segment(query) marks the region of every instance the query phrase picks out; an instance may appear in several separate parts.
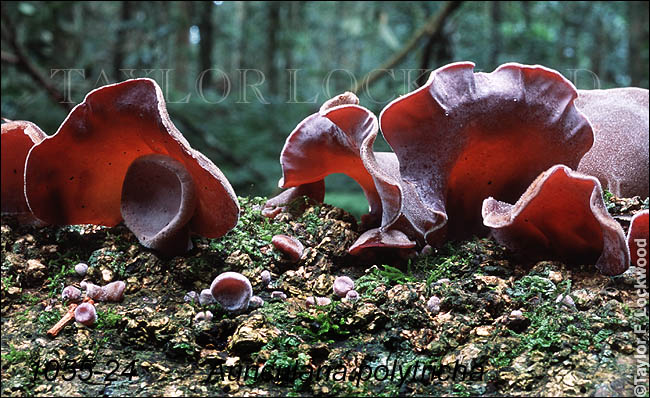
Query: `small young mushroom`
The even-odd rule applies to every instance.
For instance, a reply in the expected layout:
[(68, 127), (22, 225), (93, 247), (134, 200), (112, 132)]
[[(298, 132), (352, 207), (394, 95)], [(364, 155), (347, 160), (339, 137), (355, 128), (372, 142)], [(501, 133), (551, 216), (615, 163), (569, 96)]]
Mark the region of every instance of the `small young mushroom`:
[(258, 308), (263, 306), (264, 304), (264, 300), (258, 296), (252, 296), (249, 302), (249, 307), (252, 308)]
[(213, 315), (211, 311), (204, 311), (206, 312), (201, 311), (195, 315), (194, 320), (196, 322), (204, 321), (208, 322), (212, 320), (213, 319)]
[(269, 285), (271, 281), (271, 275), (269, 271), (267, 270), (263, 270), (260, 275), (261, 281), (263, 286), (265, 287)]
[(440, 304), (441, 300), (436, 296), (431, 296), (427, 302), (427, 307), (428, 311), (432, 313), (434, 315), (440, 312)]
[[(93, 90), (71, 112), (55, 134), (34, 146), (27, 157), (25, 169), (25, 194), (29, 208), (37, 217), (54, 224), (90, 224), (114, 226), (123, 220), (122, 210), (131, 221), (127, 221), (144, 244), (153, 244), (164, 250), (166, 254), (178, 254), (188, 249), (187, 231), (209, 238), (221, 237), (236, 225), (239, 215), (239, 205), (232, 187), (221, 171), (205, 156), (192, 148), (170, 120), (161, 88), (152, 79), (133, 79)], [(133, 210), (149, 198), (163, 213), (172, 211), (173, 203), (178, 203), (179, 216), (155, 214), (154, 210), (148, 210), (147, 214), (154, 217), (150, 220), (165, 237), (178, 236), (178, 242), (167, 241), (171, 246), (162, 245), (152, 225), (142, 224), (144, 212)], [(174, 160), (156, 162), (142, 156), (157, 154)], [(139, 187), (133, 187), (132, 183), (140, 181), (138, 177), (153, 180)], [(175, 232), (163, 224), (165, 220), (175, 225), (180, 232)], [(125, 187), (126, 171), (136, 161)], [(194, 195), (189, 195), (188, 183), (193, 180)], [(177, 192), (176, 199), (165, 198), (173, 191)], [(163, 187), (151, 186), (155, 182), (165, 183)], [(195, 210), (189, 216), (186, 212), (194, 206)], [(174, 185), (173, 178), (183, 178)], [(127, 204), (122, 208), (123, 196)], [(182, 218), (186, 224), (179, 225)], [(182, 167), (185, 172), (176, 172)]]
[(111, 302), (119, 302), (123, 300), (124, 293), (126, 286), (125, 282), (121, 281), (116, 281), (108, 284), (102, 287), (102, 290), (104, 294), (104, 301)]
[(287, 299), (287, 295), (284, 292), (280, 291), (275, 291), (271, 292), (271, 298), (276, 299), (282, 300), (286, 300)]
[(252, 295), (252, 286), (247, 277), (239, 273), (230, 271), (221, 274), (215, 278), (211, 285), (210, 290), (216, 301), (227, 311), (234, 312), (244, 311), (248, 308), (249, 302)]
[(608, 213), (605, 206), (599, 181), (594, 177), (575, 172), (563, 165), (557, 165), (542, 173), (530, 186), (517, 202), (513, 205), (490, 198), (484, 200), (482, 212), (485, 225), (491, 229), (492, 236), (500, 243), (530, 260), (537, 258), (550, 259), (560, 259), (570, 263), (595, 263), (595, 267), (604, 275), (617, 275), (622, 273), (629, 267), (629, 254), (622, 228)]
[(117, 302), (122, 301), (126, 285), (124, 281), (116, 281), (101, 287), (85, 281), (80, 284), (82, 288), (86, 289), (86, 295), (91, 299), (102, 302)]
[(86, 263), (79, 263), (75, 265), (75, 271), (79, 276), (83, 277), (85, 276), (87, 272), (89, 267), (88, 266)]
[(345, 297), (348, 292), (354, 289), (354, 281), (350, 277), (346, 276), (341, 276), (336, 278), (334, 282), (333, 287), (334, 294), (341, 298)]
[(298, 262), (302, 256), (304, 248), (301, 242), (297, 239), (293, 237), (286, 235), (281, 234), (273, 236), (272, 241), (274, 247), (286, 255), (291, 262)]
[(211, 290), (209, 289), (203, 289), (200, 293), (198, 299), (199, 303), (201, 306), (205, 306), (216, 302)]
[(198, 301), (199, 300), (199, 296), (197, 292), (195, 291), (189, 291), (184, 297), (184, 302), (193, 303)]
[(73, 286), (68, 286), (63, 289), (62, 294), (62, 298), (63, 300), (67, 300), (72, 302), (76, 302), (81, 301), (81, 290)]
[(359, 295), (357, 291), (355, 290), (350, 290), (346, 293), (345, 298), (345, 300), (349, 302), (355, 302), (359, 300)]
[(305, 302), (308, 307), (311, 306), (317, 305), (319, 306), (323, 306), (331, 304), (331, 299), (326, 297), (317, 297), (311, 296), (306, 298)]
[(24, 191), (24, 175), (26, 159), (31, 148), (48, 136), (34, 124), (26, 121), (12, 121), (1, 125), (1, 154), (0, 158), (1, 164), (1, 214), (11, 214), (16, 216), (21, 223), (39, 226), (45, 224), (33, 215), (26, 202)]
[(97, 318), (95, 307), (91, 302), (85, 302), (76, 307), (74, 314), (75, 321), (87, 326), (92, 326), (96, 322)]

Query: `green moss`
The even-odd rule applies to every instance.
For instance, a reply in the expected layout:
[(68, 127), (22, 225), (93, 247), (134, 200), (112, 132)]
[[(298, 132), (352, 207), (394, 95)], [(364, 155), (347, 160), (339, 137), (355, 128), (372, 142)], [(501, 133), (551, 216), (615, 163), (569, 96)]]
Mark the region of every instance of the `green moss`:
[(103, 311), (97, 309), (97, 318), (96, 329), (112, 329), (117, 328), (120, 324), (122, 320), (122, 315), (118, 314), (110, 307)]
[(260, 249), (270, 243), (273, 236), (284, 232), (284, 225), (281, 223), (274, 223), (266, 217), (262, 216), (261, 210), (267, 199), (260, 197), (249, 198), (243, 197), (238, 198), (242, 210), (239, 220), (235, 228), (222, 238), (210, 240), (210, 248), (221, 252), (225, 254), (231, 252), (235, 248), (249, 255), (254, 260), (260, 260), (265, 257)]

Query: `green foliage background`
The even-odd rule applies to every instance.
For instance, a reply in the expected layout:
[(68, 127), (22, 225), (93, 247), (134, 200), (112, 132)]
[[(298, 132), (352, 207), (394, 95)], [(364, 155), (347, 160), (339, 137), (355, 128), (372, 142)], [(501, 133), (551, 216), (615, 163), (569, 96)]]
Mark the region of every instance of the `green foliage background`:
[[(327, 98), (345, 90), (399, 51), (413, 34), (444, 5), (438, 2), (138, 2), (18, 2), (2, 3), (2, 118), (33, 121), (49, 134), (53, 134), (67, 114), (66, 104), (58, 104), (27, 71), (11, 43), (14, 38), (24, 55), (51, 86), (68, 95), (69, 106), (81, 102), (86, 93), (96, 87), (134, 77), (148, 76), (158, 81), (166, 94), (171, 117), (193, 146), (206, 154), (223, 170), (239, 195), (273, 195), (281, 172), (278, 158), (286, 137), (300, 121), (318, 108)], [(452, 61), (474, 61), (477, 70), (490, 71), (500, 64), (511, 61), (548, 66), (561, 72), (579, 88), (587, 89), (626, 86), (648, 87), (648, 2), (575, 2), (543, 1), (537, 2), (465, 2), (447, 19), (439, 37), (423, 37), (404, 59), (380, 80), (359, 92), (361, 103), (378, 114), (389, 101), (418, 87), (416, 78)], [(359, 215), (368, 209), (360, 189), (348, 177), (332, 176), (328, 178), (327, 200)], [(389, 149), (384, 142), (377, 142), (376, 150)], [(258, 83), (263, 73), (264, 82), (254, 88), (249, 85)], [(211, 67), (220, 71), (201, 74)], [(63, 69), (78, 69), (72, 72), (55, 71)]]

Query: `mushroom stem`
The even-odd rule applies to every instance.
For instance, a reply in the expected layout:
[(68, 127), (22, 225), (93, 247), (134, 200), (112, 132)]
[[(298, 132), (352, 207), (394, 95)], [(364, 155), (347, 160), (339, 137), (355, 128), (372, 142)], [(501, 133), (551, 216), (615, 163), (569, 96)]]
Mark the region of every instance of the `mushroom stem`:
[(140, 156), (129, 166), (122, 186), (121, 213), (126, 225), (144, 246), (158, 251), (165, 255), (174, 255), (186, 252), (192, 248), (190, 236), (189, 222), (194, 214), (196, 206), (196, 190), (192, 176), (182, 164), (168, 156), (157, 154)]
[[(75, 319), (74, 313), (79, 304), (73, 302), (68, 308), (68, 310), (64, 316), (53, 326), (47, 331), (47, 335), (51, 337), (56, 337), (61, 330)], [(89, 298), (85, 298), (83, 301), (84, 303), (86, 302), (94, 304), (93, 300)]]

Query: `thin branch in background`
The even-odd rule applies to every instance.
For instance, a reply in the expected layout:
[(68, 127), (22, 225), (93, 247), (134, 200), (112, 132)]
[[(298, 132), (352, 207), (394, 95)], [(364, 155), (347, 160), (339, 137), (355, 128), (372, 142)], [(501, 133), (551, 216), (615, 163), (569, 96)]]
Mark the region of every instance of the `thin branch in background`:
[(37, 67), (29, 58), (17, 40), (16, 29), (4, 9), (1, 14), (2, 24), (2, 34), (13, 51), (13, 54), (7, 54), (7, 60), (5, 60), (5, 53), (2, 54), (2, 61), (10, 63), (16, 66), (17, 70), (24, 72), (32, 78), (37, 85), (45, 89), (49, 95), (58, 105), (63, 107), (67, 111), (72, 110), (73, 104), (66, 102), (63, 94), (58, 90), (54, 86), (41, 72)]
[(435, 36), (441, 31), (447, 18), (461, 5), (462, 1), (448, 1), (441, 7), (440, 11), (430, 17), (424, 25), (413, 34), (403, 47), (399, 50), (386, 62), (363, 77), (357, 84), (352, 91), (357, 93), (365, 86), (366, 88), (377, 81), (381, 77), (386, 75), (385, 70), (390, 70), (403, 61), (413, 48), (415, 48), (422, 37), (429, 36)]

